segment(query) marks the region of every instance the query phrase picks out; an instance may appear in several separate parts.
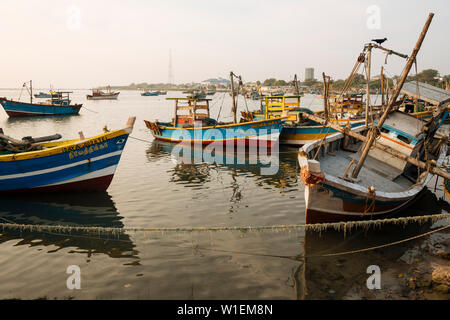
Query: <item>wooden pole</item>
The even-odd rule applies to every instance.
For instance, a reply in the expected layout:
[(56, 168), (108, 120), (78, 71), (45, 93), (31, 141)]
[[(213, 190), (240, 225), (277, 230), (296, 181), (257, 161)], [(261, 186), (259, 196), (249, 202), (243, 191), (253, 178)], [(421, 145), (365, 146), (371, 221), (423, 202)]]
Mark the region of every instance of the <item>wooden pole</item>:
[(33, 97), (32, 84), (32, 80), (30, 80), (30, 102), (32, 105), (33, 101)]
[(230, 72), (230, 81), (231, 85), (232, 103), (232, 109), (234, 120), (235, 125), (237, 122), (237, 110), (235, 98), (234, 86), (233, 75), (234, 75), (233, 72)]
[(297, 76), (295, 73), (294, 78), (294, 85), (295, 91), (297, 96), (300, 95), (298, 84)]
[(175, 128), (177, 125), (177, 115), (178, 103), (178, 99), (175, 100), (174, 116), (174, 124), (173, 124)]
[(368, 46), (367, 63), (366, 78), (367, 76), (366, 91), (366, 99), (365, 118), (365, 123), (366, 129), (368, 126), (369, 118), (370, 98), (370, 78), (371, 60), (371, 56), (372, 46), (370, 43)]
[(382, 102), (381, 103), (382, 109), (384, 112), (385, 105), (384, 84), (384, 79), (383, 70), (383, 66), (381, 66), (380, 81), (381, 98)]
[[(419, 51), (434, 15), (433, 13), (430, 13), (411, 55), (407, 62), (400, 79), (392, 96), (391, 97), (388, 105), (378, 122), (376, 129), (374, 128), (369, 132), (367, 140), (362, 151), (361, 157), (352, 173), (352, 179), (357, 177), (372, 146), (376, 137), (376, 132), (380, 130), (388, 115), (393, 105), (399, 94), (411, 68), (416, 58), (418, 51)], [(366, 122), (367, 120), (367, 112), (366, 114)]]
[(323, 90), (324, 108), (324, 117), (327, 122), (328, 122), (329, 118), (328, 109), (328, 98), (327, 83), (325, 74), (323, 71), (322, 75), (323, 79)]
[[(402, 160), (412, 164), (422, 169), (428, 170), (428, 165), (424, 162), (420, 161), (415, 158), (410, 157), (394, 149), (380, 143), (374, 141), (373, 147), (384, 151), (389, 154)], [(352, 137), (362, 141), (366, 141), (370, 138), (362, 135), (356, 132), (351, 131), (350, 128), (346, 128), (331, 122), (327, 124), (325, 120), (317, 116), (304, 113), (303, 112), (302, 116), (313, 121), (321, 124), (326, 125), (344, 134)], [(431, 166), (429, 169), (432, 173), (440, 176), (446, 179), (450, 179), (450, 173), (439, 168)]]

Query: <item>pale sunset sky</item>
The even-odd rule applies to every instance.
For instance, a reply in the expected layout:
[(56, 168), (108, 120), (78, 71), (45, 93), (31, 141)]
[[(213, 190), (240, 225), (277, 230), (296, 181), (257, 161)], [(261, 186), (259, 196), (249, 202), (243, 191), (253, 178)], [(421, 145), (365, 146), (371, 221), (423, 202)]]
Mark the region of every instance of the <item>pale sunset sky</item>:
[[(322, 71), (336, 79), (345, 78), (350, 72), (363, 45), (372, 38), (389, 38), (384, 44), (388, 48), (410, 55), (430, 11), (436, 14), (418, 56), (418, 71), (430, 68), (436, 69), (443, 75), (450, 74), (450, 0), (415, 1), (359, 0), (338, 1), (264, 0), (172, 0), (164, 1), (142, 0), (42, 0), (38, 1), (0, 0), (0, 45), (1, 49), (0, 72), (0, 88), (20, 87), (23, 82), (32, 79), (35, 87), (76, 88), (89, 88), (101, 85), (127, 85), (133, 82), (168, 82), (169, 64), (169, 52), (171, 51), (174, 83), (197, 82), (214, 77), (227, 77), (230, 70), (242, 75), (244, 81), (264, 80), (270, 77), (292, 81), (295, 72), (302, 81), (306, 67), (315, 67), (315, 77), (320, 79)], [(389, 56), (386, 68), (388, 77), (400, 73), (405, 62), (401, 57)], [(382, 52), (374, 52), (373, 74), (378, 74), (385, 57)]]

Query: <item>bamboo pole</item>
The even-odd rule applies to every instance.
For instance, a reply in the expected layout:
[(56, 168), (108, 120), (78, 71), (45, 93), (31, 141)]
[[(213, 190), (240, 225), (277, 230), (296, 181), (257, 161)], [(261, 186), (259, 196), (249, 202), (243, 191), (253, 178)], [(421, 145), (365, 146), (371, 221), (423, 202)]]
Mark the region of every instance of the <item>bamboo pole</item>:
[[(376, 137), (376, 131), (379, 131), (388, 116), (389, 112), (391, 109), (400, 92), (408, 74), (416, 58), (418, 51), (419, 51), (432, 20), (434, 14), (430, 13), (417, 42), (407, 63), (399, 81), (387, 107), (378, 122), (376, 129), (374, 128), (370, 131), (368, 135), (368, 139), (365, 144), (362, 152), (361, 157), (352, 173), (352, 179), (357, 177), (372, 146)], [(366, 120), (367, 118), (367, 112), (366, 114)]]
[(294, 86), (297, 97), (298, 96), (300, 95), (298, 84), (297, 76), (295, 73), (294, 78)]
[(381, 97), (382, 102), (381, 104), (383, 112), (385, 107), (385, 103), (384, 86), (384, 79), (383, 70), (383, 66), (381, 66), (380, 81)]
[(236, 125), (237, 121), (237, 110), (235, 98), (234, 86), (233, 75), (234, 75), (233, 72), (230, 72), (230, 81), (231, 85), (232, 103), (232, 110), (234, 118), (234, 122)]
[[(382, 144), (378, 142), (374, 142), (373, 147), (384, 151), (389, 154), (402, 160), (412, 164), (422, 169), (428, 169), (427, 163), (420, 161), (415, 158), (409, 157), (394, 149)], [(323, 125), (326, 125), (344, 134), (352, 137), (359, 140), (363, 141), (367, 141), (369, 138), (362, 135), (356, 132), (352, 131), (348, 128), (345, 128), (331, 122), (327, 124), (325, 120), (317, 116), (303, 113), (303, 117), (307, 118)], [(435, 167), (430, 167), (429, 169), (431, 173), (438, 175), (446, 179), (450, 179), (450, 173), (439, 168)]]
[(323, 90), (324, 108), (324, 117), (327, 122), (329, 120), (328, 107), (328, 95), (326, 77), (324, 72), (322, 73), (323, 81)]
[(32, 84), (32, 80), (30, 80), (30, 102), (32, 105), (33, 101), (33, 95)]
[(369, 122), (369, 117), (370, 97), (370, 77), (371, 61), (372, 43), (368, 45), (367, 61), (366, 78), (367, 76), (366, 91), (366, 99), (365, 118), (365, 125), (367, 129)]

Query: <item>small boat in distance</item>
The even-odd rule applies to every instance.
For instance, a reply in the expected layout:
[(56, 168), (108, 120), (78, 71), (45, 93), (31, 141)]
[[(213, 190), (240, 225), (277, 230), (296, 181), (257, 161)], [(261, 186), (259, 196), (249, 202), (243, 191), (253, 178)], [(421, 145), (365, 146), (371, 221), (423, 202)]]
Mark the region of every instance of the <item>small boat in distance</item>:
[(142, 93), (141, 92), (141, 96), (157, 96), (159, 95), (159, 91), (146, 91)]
[(51, 98), (51, 93), (49, 93), (39, 92), (38, 94), (34, 94), (34, 97), (37, 98)]
[(87, 95), (87, 100), (116, 100), (118, 97), (120, 93), (121, 92), (115, 92), (111, 91), (110, 87), (108, 85), (108, 89), (107, 92), (104, 92), (98, 89), (93, 89), (91, 95)]
[[(51, 92), (51, 96), (50, 99), (44, 102), (37, 103), (33, 103), (32, 83), (30, 80), (30, 103), (10, 100), (6, 98), (0, 98), (0, 102), (8, 116), (12, 117), (29, 116), (41, 116), (64, 115), (73, 115), (78, 114), (83, 104), (77, 104), (71, 105), (70, 95), (71, 91), (61, 91)], [(23, 86), (26, 87), (26, 82)]]
[(0, 193), (64, 192), (85, 191), (103, 191), (108, 188), (112, 180), (129, 135), (132, 131), (136, 117), (130, 117), (124, 129), (116, 130), (110, 130), (104, 129), (104, 133), (86, 139), (80, 131), (80, 139), (56, 142), (41, 142), (61, 138), (59, 135), (37, 139), (26, 137), (21, 140), (15, 139), (0, 133)]

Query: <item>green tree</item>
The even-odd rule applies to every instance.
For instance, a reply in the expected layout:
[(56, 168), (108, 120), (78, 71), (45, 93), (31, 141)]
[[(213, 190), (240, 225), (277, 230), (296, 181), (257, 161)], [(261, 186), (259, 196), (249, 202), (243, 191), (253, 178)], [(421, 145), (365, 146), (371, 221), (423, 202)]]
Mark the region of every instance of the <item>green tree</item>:
[(277, 81), (275, 78), (268, 78), (270, 79), (266, 79), (263, 83), (264, 86), (274, 86)]

